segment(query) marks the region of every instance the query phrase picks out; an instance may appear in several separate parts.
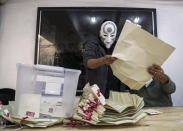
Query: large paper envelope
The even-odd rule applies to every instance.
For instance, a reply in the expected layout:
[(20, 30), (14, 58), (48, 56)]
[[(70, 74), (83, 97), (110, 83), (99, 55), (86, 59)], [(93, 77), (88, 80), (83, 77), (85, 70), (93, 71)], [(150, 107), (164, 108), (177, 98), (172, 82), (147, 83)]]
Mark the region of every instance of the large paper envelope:
[(116, 45), (112, 54), (112, 56), (118, 58), (111, 66), (114, 75), (122, 82), (129, 86), (129, 88), (136, 90), (138, 90), (144, 86), (146, 82), (147, 82), (153, 77), (147, 72), (147, 68), (153, 64), (156, 64), (161, 66), (170, 55), (175, 49), (175, 48), (159, 39), (155, 37), (148, 32), (140, 28), (139, 26), (128, 21), (126, 21)]

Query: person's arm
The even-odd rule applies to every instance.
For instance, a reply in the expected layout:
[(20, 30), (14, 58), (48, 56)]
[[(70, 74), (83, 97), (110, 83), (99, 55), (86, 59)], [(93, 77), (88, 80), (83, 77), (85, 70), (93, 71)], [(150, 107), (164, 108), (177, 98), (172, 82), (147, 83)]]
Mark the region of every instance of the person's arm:
[(108, 65), (113, 63), (116, 59), (117, 58), (110, 56), (112, 55), (105, 55), (105, 56), (100, 58), (94, 59), (88, 59), (87, 63), (87, 67), (90, 69), (94, 69), (99, 67), (105, 64), (109, 64)]
[(148, 68), (148, 72), (152, 75), (153, 75), (154, 78), (160, 81), (162, 89), (168, 94), (170, 94), (174, 92), (175, 92), (176, 87), (174, 82), (165, 74), (163, 70), (159, 65), (154, 64)]
[(167, 76), (168, 78), (168, 82), (164, 84), (161, 85), (163, 90), (168, 94), (171, 94), (175, 92), (176, 88), (176, 86), (174, 82)]

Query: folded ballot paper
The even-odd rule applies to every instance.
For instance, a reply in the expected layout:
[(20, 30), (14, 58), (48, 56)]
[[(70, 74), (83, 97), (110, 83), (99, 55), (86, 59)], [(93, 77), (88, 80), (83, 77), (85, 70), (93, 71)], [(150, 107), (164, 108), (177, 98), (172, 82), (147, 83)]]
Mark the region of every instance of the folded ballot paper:
[(105, 124), (104, 125), (108, 124), (109, 125), (118, 125), (128, 123), (134, 123), (138, 122), (138, 121), (146, 116), (146, 115), (142, 110), (144, 103), (143, 98), (140, 97), (134, 94), (131, 94), (127, 92), (120, 92), (110, 91), (110, 95), (109, 99), (106, 100), (106, 102), (105, 106), (104, 106), (106, 110), (104, 114), (100, 119), (101, 123), (100, 121), (99, 125)]
[(153, 64), (156, 64), (161, 66), (170, 55), (175, 49), (175, 48), (168, 44), (155, 37), (146, 31), (144, 30), (139, 26), (130, 22), (131, 21), (126, 21), (116, 45), (112, 54), (112, 56), (118, 58), (111, 66), (114, 75), (124, 83), (129, 86), (129, 88), (136, 90), (138, 90), (149, 81), (152, 77), (147, 71), (147, 68)]
[(129, 123), (135, 123), (137, 122), (141, 119), (147, 115), (141, 110), (144, 105), (144, 103), (143, 99), (136, 95), (128, 93), (116, 92), (112, 91), (111, 90), (109, 99), (106, 100), (102, 94), (101, 94), (99, 89), (97, 85), (92, 85), (91, 87), (88, 83), (83, 90), (83, 94), (78, 104), (75, 109), (73, 116), (73, 119), (78, 120), (94, 125), (117, 125)]

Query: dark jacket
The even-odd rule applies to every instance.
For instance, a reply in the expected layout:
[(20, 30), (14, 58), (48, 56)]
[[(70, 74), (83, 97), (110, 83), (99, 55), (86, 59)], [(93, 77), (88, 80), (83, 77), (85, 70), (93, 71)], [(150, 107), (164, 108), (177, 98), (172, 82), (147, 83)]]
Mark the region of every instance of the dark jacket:
[(100, 39), (98, 38), (91, 38), (84, 44), (84, 48), (83, 59), (86, 70), (86, 80), (91, 84), (89, 85), (97, 84), (99, 87), (103, 95), (107, 98), (108, 98), (109, 94), (109, 90), (121, 91), (125, 90), (127, 86), (120, 82), (113, 74), (110, 66), (108, 65), (104, 65), (99, 67), (95, 69), (91, 69), (87, 68), (87, 63), (88, 59), (94, 59), (102, 57), (108, 54), (111, 55), (115, 45), (115, 42), (110, 49), (106, 49), (104, 45)]
[(102, 57), (106, 55), (105, 49), (100, 45), (100, 41), (97, 39), (91, 39), (93, 40), (88, 40), (84, 45), (84, 49), (83, 58), (84, 64), (86, 68), (86, 76), (87, 78), (86, 79), (88, 83), (89, 81), (90, 85), (97, 84), (99, 87), (102, 93), (104, 94), (106, 89), (107, 76), (108, 68), (109, 68), (108, 65), (104, 65), (95, 69), (88, 69), (87, 67), (87, 63), (88, 59), (94, 59)]

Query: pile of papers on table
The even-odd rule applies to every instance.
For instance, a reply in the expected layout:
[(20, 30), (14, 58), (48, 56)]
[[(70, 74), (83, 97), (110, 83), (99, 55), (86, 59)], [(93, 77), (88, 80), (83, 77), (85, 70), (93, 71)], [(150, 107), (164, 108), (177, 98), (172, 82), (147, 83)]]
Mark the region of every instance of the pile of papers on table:
[(132, 94), (124, 92), (118, 92), (110, 91), (110, 95), (109, 99), (105, 99), (97, 85), (92, 85), (91, 87), (88, 83), (83, 90), (83, 94), (78, 104), (76, 105), (72, 118), (57, 118), (41, 115), (40, 118), (30, 118), (32, 117), (19, 118), (12, 115), (12, 108), (14, 108), (14, 102), (9, 102), (11, 103), (7, 106), (3, 106), (0, 110), (0, 116), (9, 121), (16, 124), (22, 124), (31, 127), (46, 127), (54, 125), (59, 123), (62, 124), (64, 120), (67, 122), (66, 125), (85, 125), (89, 124), (96, 125), (119, 125), (129, 123), (135, 123), (139, 121), (141, 119), (147, 115), (142, 111), (142, 107), (144, 106), (144, 102), (142, 98), (134, 94)]
[(6, 120), (12, 123), (13, 123), (18, 126), (19, 125), (25, 125), (29, 127), (45, 127), (43, 128), (50, 126), (60, 123), (62, 123), (63, 119), (64, 118), (59, 118), (47, 117), (41, 116), (41, 118), (36, 118), (26, 117), (22, 119), (12, 115), (13, 114), (12, 112), (14, 111), (12, 111), (14, 107), (14, 103), (16, 102), (13, 101), (8, 103), (10, 104), (8, 105), (3, 105), (0, 110), (0, 117), (2, 117)]
[(110, 94), (110, 96), (108, 100), (106, 100), (106, 104), (105, 106), (106, 110), (102, 118), (99, 120), (102, 122), (98, 124), (105, 124), (117, 125), (127, 123), (135, 123), (139, 121), (141, 119), (147, 114), (143, 113), (142, 108), (144, 106), (144, 102), (142, 98), (134, 94), (132, 94), (124, 92), (117, 92), (111, 91)]
[(97, 125), (117, 125), (129, 123), (135, 123), (139, 121), (141, 119), (147, 115), (142, 111), (142, 107), (144, 106), (144, 102), (142, 98), (134, 94), (132, 94), (124, 92), (116, 92), (112, 91), (111, 90), (109, 99), (105, 99), (103, 95), (101, 94), (99, 89), (97, 85), (92, 85), (91, 87), (88, 83), (83, 90), (83, 95), (80, 100), (76, 108), (75, 109), (73, 116), (74, 119), (86, 122), (90, 124)]

